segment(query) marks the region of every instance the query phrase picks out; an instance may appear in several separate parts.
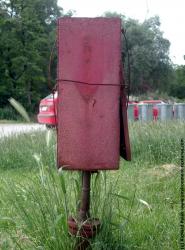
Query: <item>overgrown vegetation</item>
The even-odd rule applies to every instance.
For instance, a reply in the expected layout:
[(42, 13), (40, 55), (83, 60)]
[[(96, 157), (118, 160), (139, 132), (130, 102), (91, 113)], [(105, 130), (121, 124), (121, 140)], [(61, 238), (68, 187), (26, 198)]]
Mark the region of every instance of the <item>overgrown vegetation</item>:
[(14, 110), (11, 106), (7, 106), (3, 108), (0, 108), (0, 120), (15, 120), (13, 121), (21, 120), (21, 116), (19, 116), (15, 110), (15, 108)]
[(182, 66), (177, 66), (175, 67), (175, 71), (176, 81), (172, 83), (171, 84), (169, 92), (169, 94), (180, 99), (185, 99), (185, 93), (184, 95), (185, 91), (185, 65), (180, 65)]
[[(141, 123), (137, 122), (130, 125), (133, 159), (131, 163), (121, 160), (120, 171), (101, 172), (93, 175), (91, 190), (91, 216), (101, 218), (102, 224), (101, 231), (95, 239), (91, 241), (92, 249), (104, 249), (108, 250), (117, 249), (178, 249), (179, 229), (179, 203), (180, 195), (179, 186), (180, 174), (179, 170), (180, 154), (180, 138), (184, 137), (185, 131), (184, 124), (180, 122), (162, 123)], [(0, 168), (1, 173), (0, 192), (1, 199), (0, 204), (0, 249), (7, 249), (15, 248), (20, 249), (72, 249), (75, 243), (74, 239), (68, 235), (66, 220), (69, 215), (75, 215), (79, 203), (80, 183), (80, 173), (64, 171), (57, 171), (55, 165), (55, 131), (50, 131), (47, 135), (43, 132), (38, 132), (11, 138), (4, 138), (0, 144)]]

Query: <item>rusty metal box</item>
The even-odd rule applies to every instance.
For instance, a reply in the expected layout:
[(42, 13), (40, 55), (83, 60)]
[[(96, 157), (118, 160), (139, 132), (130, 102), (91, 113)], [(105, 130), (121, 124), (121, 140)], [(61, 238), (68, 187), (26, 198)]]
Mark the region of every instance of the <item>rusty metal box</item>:
[(57, 150), (57, 156), (58, 168), (63, 167), (64, 169), (77, 170), (103, 170), (118, 169), (119, 165), (120, 149), (120, 74), (121, 52), (121, 20), (118, 18), (60, 18), (58, 21), (58, 113)]

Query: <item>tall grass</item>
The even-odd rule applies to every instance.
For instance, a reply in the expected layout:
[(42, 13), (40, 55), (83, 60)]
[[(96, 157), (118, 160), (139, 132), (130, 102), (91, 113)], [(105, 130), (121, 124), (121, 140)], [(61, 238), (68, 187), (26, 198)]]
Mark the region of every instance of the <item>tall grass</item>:
[(149, 163), (150, 165), (166, 163), (177, 163), (179, 159), (179, 155), (180, 139), (184, 137), (185, 133), (185, 129), (184, 122), (180, 121), (176, 122), (172, 121), (166, 122), (152, 122), (148, 123), (142, 122), (136, 122), (131, 124), (131, 139), (134, 159), (133, 157), (134, 161), (142, 160)]
[(71, 250), (73, 244), (68, 234), (67, 225), (68, 209), (66, 201), (67, 197), (64, 188), (63, 175), (62, 177), (57, 175), (50, 169), (44, 166), (43, 170), (37, 175), (30, 179), (27, 179), (27, 184), (13, 184), (7, 180), (4, 184), (3, 191), (6, 192), (6, 199), (8, 198), (9, 204), (13, 204), (13, 210), (11, 213), (11, 219), (13, 218), (14, 224), (13, 231), (12, 228), (7, 228), (7, 232), (10, 232), (13, 241), (18, 249), (66, 249), (67, 245)]
[[(0, 148), (0, 171), (3, 170), (19, 169), (21, 168), (35, 169), (35, 161), (33, 156), (35, 153), (40, 156), (42, 160), (44, 165), (55, 166), (55, 158), (56, 139), (53, 134), (51, 138), (51, 144), (47, 148), (46, 135), (44, 131), (40, 131), (38, 132), (34, 132), (18, 134), (11, 137), (5, 137), (1, 139)], [(55, 133), (55, 131), (51, 131), (50, 133)]]
[[(178, 249), (178, 245), (179, 181), (179, 170), (178, 165), (180, 154), (180, 138), (184, 137), (185, 128), (183, 123), (153, 123), (149, 124), (141, 123), (130, 124), (130, 129), (133, 159), (131, 163), (121, 160), (119, 171), (100, 172), (93, 174), (91, 186), (91, 216), (100, 219), (102, 223), (100, 232), (95, 239), (91, 240), (92, 249), (110, 250), (115, 249)], [(0, 216), (0, 227), (2, 239), (0, 235), (0, 249), (73, 249), (75, 244), (75, 238), (68, 234), (67, 223), (68, 216), (75, 216), (79, 203), (81, 187), (81, 178), (80, 173), (64, 171), (57, 171), (55, 165), (55, 150), (56, 146), (55, 131), (47, 133), (37, 132), (4, 139), (0, 144), (0, 154), (4, 156), (0, 158), (1, 181), (0, 186), (1, 205)]]
[[(7, 211), (6, 217), (1, 217), (1, 220), (7, 221), (6, 232), (10, 234), (13, 242), (18, 249), (73, 249), (75, 245), (76, 239), (68, 234), (67, 219), (71, 215), (75, 216), (77, 212), (76, 210), (76, 206), (79, 202), (79, 196), (74, 188), (79, 181), (78, 175), (74, 173), (72, 175), (66, 172), (58, 175), (53, 171), (45, 166), (43, 171), (39, 174), (31, 178), (32, 179), (27, 178), (26, 185), (24, 184), (13, 183), (8, 180), (4, 181), (2, 191), (5, 194), (1, 197), (5, 200), (8, 200), (7, 205), (12, 207), (12, 211)], [(112, 191), (113, 187), (108, 190), (102, 189), (102, 191), (92, 195), (91, 214), (92, 217), (101, 218), (102, 225), (101, 230), (96, 239), (91, 242), (93, 249), (124, 249), (124, 235), (121, 229), (128, 220), (120, 215), (119, 216), (122, 220), (120, 222), (117, 216), (120, 212), (115, 210), (117, 204), (121, 205)], [(98, 176), (98, 180), (99, 184), (102, 188), (102, 176)], [(110, 204), (115, 202), (117, 200), (115, 206), (111, 206)], [(92, 187), (94, 184), (96, 177), (94, 177)], [(65, 181), (68, 180), (69, 184)]]

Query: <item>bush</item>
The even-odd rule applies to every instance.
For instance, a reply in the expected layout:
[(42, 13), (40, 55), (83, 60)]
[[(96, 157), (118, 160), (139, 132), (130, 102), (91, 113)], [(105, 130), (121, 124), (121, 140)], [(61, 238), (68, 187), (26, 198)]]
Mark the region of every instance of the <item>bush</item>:
[(15, 121), (19, 120), (22, 120), (21, 116), (17, 113), (13, 107), (9, 106), (5, 106), (4, 108), (0, 108), (0, 120), (17, 120)]
[(181, 83), (181, 84), (172, 85), (170, 90), (169, 94), (180, 99), (185, 99), (185, 83)]

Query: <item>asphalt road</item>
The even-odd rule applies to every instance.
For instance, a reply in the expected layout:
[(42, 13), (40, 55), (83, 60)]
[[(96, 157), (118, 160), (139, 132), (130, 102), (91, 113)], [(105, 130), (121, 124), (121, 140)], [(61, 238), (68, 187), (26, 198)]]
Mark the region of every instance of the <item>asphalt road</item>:
[(45, 130), (45, 126), (44, 125), (34, 124), (0, 124), (0, 138), (7, 136), (23, 133), (24, 133), (36, 130)]

